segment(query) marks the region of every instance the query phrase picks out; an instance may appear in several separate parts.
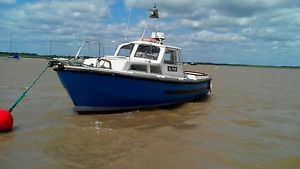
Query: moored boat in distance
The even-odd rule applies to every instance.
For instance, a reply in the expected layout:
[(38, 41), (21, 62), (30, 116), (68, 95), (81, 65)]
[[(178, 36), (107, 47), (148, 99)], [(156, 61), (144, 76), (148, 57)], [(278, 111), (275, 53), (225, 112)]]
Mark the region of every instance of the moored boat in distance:
[(142, 38), (136, 41), (120, 44), (113, 55), (96, 58), (85, 59), (77, 62), (79, 53), (83, 45), (82, 44), (75, 58), (67, 63), (63, 63), (56, 60), (54, 68), (60, 80), (70, 96), (77, 112), (103, 111), (114, 111), (155, 107), (185, 102), (191, 100), (199, 98), (210, 94), (211, 90), (211, 77), (205, 73), (184, 71), (182, 60), (181, 49), (177, 47), (164, 44), (165, 34), (160, 32), (153, 32), (150, 38)]
[(22, 58), (21, 57), (18, 53), (14, 53), (10, 56), (9, 57), (9, 58), (18, 59), (18, 60)]

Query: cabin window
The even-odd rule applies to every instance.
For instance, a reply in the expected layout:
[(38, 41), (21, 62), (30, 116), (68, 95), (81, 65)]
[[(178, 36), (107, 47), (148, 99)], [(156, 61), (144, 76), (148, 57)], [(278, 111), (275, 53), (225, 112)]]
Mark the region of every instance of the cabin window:
[(142, 72), (147, 72), (147, 65), (132, 64), (132, 66), (131, 64), (129, 70), (141, 71)]
[(150, 72), (153, 73), (158, 74), (162, 74), (161, 68), (162, 67), (158, 66), (151, 65), (150, 68)]
[(155, 46), (141, 45), (139, 45), (136, 54), (135, 52), (135, 57), (142, 58), (150, 59), (153, 60), (157, 60), (160, 50), (160, 48)]
[(173, 49), (166, 49), (164, 56), (164, 63), (167, 64), (176, 64), (177, 62), (177, 57), (178, 59), (177, 55), (177, 51)]
[(124, 46), (123, 46), (120, 48), (117, 56), (122, 56), (129, 57), (132, 51), (134, 45), (133, 44), (129, 44)]
[(180, 50), (177, 50), (177, 63), (182, 63), (182, 54)]

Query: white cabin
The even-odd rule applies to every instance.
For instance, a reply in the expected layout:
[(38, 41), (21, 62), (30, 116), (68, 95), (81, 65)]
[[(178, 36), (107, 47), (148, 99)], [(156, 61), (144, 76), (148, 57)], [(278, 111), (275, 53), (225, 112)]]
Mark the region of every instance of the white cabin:
[(106, 56), (101, 58), (97, 58), (85, 59), (83, 64), (87, 66), (100, 68), (104, 68), (113, 70), (117, 71), (136, 72), (148, 74), (152, 74), (183, 78), (184, 76), (181, 60), (182, 57), (180, 48), (165, 45), (161, 42), (164, 38), (164, 34), (158, 34), (161, 36), (157, 37), (157, 32), (150, 38), (140, 40), (122, 44), (118, 46), (113, 56)]

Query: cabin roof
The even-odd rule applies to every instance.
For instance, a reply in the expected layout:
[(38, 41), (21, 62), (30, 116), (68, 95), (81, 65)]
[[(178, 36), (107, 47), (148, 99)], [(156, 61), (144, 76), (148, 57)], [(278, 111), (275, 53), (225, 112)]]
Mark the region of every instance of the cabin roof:
[(135, 44), (142, 44), (151, 45), (159, 47), (165, 47), (174, 49), (181, 50), (181, 48), (173, 46), (162, 44), (157, 43), (153, 42), (142, 41), (140, 40), (138, 41), (133, 41), (129, 43), (125, 43), (128, 44), (132, 43)]

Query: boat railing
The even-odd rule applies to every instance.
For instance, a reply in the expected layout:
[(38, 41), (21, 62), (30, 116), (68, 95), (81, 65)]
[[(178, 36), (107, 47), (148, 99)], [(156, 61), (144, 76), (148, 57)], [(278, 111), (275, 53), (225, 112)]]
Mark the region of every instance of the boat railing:
[(67, 64), (73, 66), (82, 66), (84, 61), (84, 59), (78, 58), (73, 58), (69, 60), (68, 60)]
[[(100, 57), (100, 52), (101, 44), (100, 40), (89, 39), (85, 39), (87, 40), (84, 40), (80, 46), (80, 47), (77, 52), (75, 56), (75, 60), (76, 59), (78, 58), (81, 51), (87, 42), (90, 46), (91, 41), (92, 42), (98, 42), (99, 46), (98, 50), (100, 51), (98, 51), (99, 55), (98, 57)], [(103, 50), (103, 57), (104, 55), (104, 48), (102, 44)], [(90, 54), (89, 57), (91, 57)]]

